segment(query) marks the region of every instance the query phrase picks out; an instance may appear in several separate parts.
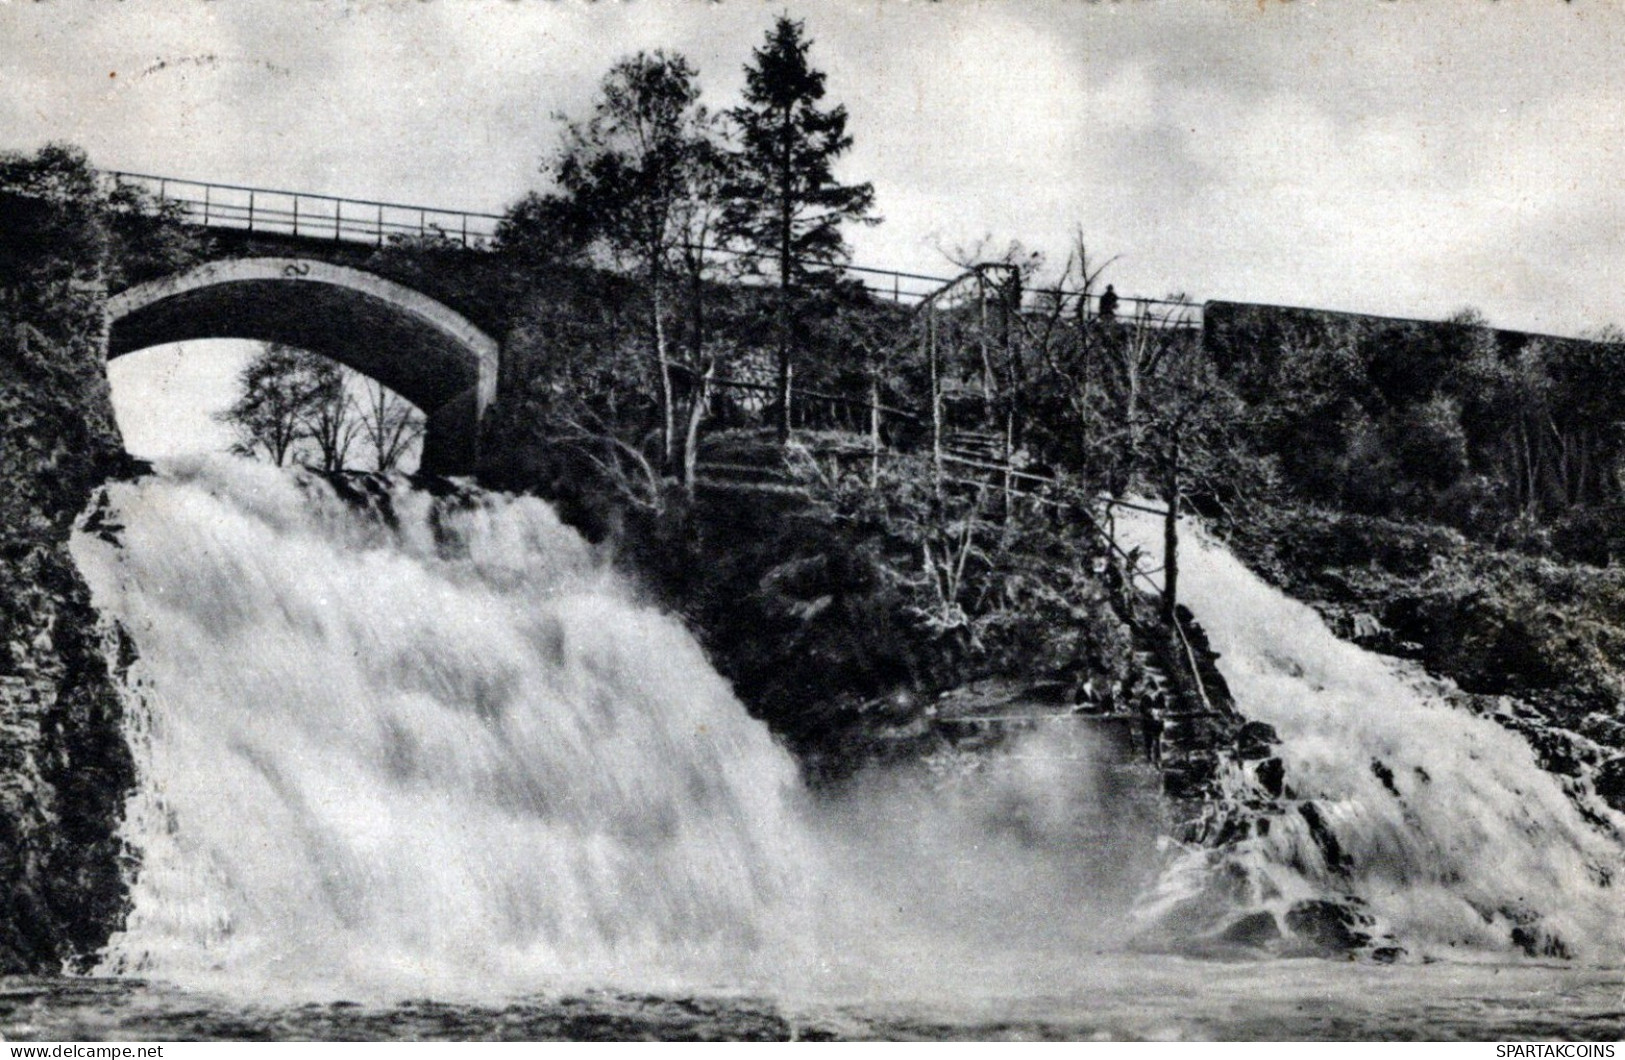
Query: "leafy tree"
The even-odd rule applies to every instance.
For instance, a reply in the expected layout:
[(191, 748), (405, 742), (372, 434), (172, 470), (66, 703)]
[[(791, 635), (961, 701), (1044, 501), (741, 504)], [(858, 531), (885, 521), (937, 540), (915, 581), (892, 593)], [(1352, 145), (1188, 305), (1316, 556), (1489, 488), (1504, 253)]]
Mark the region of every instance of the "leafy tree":
[(318, 357), (320, 364), (312, 364), (313, 373), (318, 382), (303, 423), (306, 435), (314, 447), (318, 465), (322, 470), (330, 473), (345, 470), (349, 455), (360, 431), (356, 407), (349, 384), (352, 373), (334, 362)]
[(53, 142), (31, 156), (0, 151), (0, 228), (8, 233), (0, 248), (0, 283), (16, 273), (34, 282), (64, 277), (52, 274), (73, 270), (79, 279), (88, 281), (90, 272), (105, 267), (104, 281), (135, 282), (182, 268), (196, 261), (207, 240), (184, 222), (184, 209), (179, 203), (159, 201), (144, 189), (131, 184), (108, 185), (78, 146)]
[(532, 268), (568, 263), (580, 257), (586, 250), (591, 234), (582, 230), (581, 219), (565, 197), (559, 194), (530, 192), (506, 210), (495, 231), (495, 249)]
[[(591, 119), (566, 126), (564, 144), (554, 168), (564, 199), (565, 229), (589, 233), (613, 253), (628, 260), (645, 281), (649, 302), (649, 322), (659, 389), (662, 432), (662, 463), (670, 469), (677, 461), (677, 420), (672, 358), (666, 322), (669, 283), (675, 258), (697, 278), (703, 269), (703, 250), (693, 237), (708, 230), (715, 195), (720, 191), (721, 152), (715, 147), (716, 122), (700, 103), (695, 71), (684, 57), (658, 51), (639, 53), (616, 64), (605, 77)], [(550, 209), (544, 201), (534, 208), (541, 214)]]
[(107, 193), (105, 211), (112, 242), (109, 280), (132, 284), (181, 271), (201, 261), (211, 245), (211, 237), (187, 220), (185, 205), (176, 201), (160, 200), (144, 188), (130, 184), (117, 184)]
[(370, 454), (372, 471), (397, 471), (424, 434), (426, 423), (422, 413), (394, 391), (319, 354), (280, 344), (268, 344), (245, 366), (240, 376), (241, 397), (217, 418), (235, 429), (239, 438), (231, 451), (243, 456), (261, 456), (279, 466), (301, 460), (330, 473), (347, 469), (358, 450)]
[(878, 223), (870, 213), (875, 195), (871, 183), (843, 185), (834, 178), (833, 163), (851, 147), (845, 106), (819, 107), (825, 93), (825, 75), (807, 63), (811, 42), (804, 37), (804, 23), (780, 16), (746, 69), (745, 104), (730, 112), (739, 140), (735, 171), (728, 185), (725, 229), (775, 263), (779, 290), (777, 330), (781, 436), (789, 432), (792, 373), (792, 298), (820, 269), (844, 261), (849, 252), (840, 228), (844, 222)]
[(0, 226), (6, 234), (0, 245), (0, 284), (9, 289), (27, 286), (43, 290), (52, 284), (67, 282), (95, 282), (110, 247), (105, 205), (94, 170), (81, 149), (63, 144), (50, 144), (31, 156), (14, 153), (0, 153)]
[(232, 451), (245, 456), (262, 455), (278, 466), (284, 466), (294, 456), (300, 444), (312, 438), (312, 424), (323, 419), (337, 392), (342, 394), (342, 377), (339, 364), (318, 354), (277, 343), (268, 344), (245, 365), (239, 376), (242, 393), (231, 407), (217, 415), (220, 421), (234, 428), (239, 438)]

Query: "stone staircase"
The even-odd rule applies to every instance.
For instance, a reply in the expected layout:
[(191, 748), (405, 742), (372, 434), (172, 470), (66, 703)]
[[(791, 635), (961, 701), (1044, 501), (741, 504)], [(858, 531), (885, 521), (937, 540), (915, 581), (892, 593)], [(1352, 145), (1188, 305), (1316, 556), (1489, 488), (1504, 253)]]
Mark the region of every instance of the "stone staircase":
[(944, 438), (944, 454), (977, 463), (1002, 466), (1005, 458), (1004, 449), (1004, 436), (996, 431), (970, 430), (950, 431)]
[(702, 441), (697, 471), (697, 487), (702, 491), (718, 493), (776, 494), (792, 498), (806, 498), (805, 489), (793, 480), (784, 458), (784, 450), (771, 431), (731, 431), (709, 435)]

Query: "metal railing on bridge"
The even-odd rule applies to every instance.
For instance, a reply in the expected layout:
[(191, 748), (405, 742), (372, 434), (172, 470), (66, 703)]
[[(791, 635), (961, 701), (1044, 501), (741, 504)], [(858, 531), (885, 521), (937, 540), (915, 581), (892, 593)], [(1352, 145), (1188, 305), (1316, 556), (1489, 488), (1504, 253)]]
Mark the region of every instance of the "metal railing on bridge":
[[(877, 299), (918, 306), (939, 297), (948, 289), (960, 286), (978, 270), (973, 268), (955, 277), (902, 271), (848, 263), (839, 268)], [(1151, 298), (1139, 296), (1120, 296), (1111, 314), (1120, 322), (1131, 325), (1138, 321), (1154, 327), (1201, 328), (1201, 305), (1183, 298)], [(1050, 286), (1024, 286), (1018, 289), (1029, 306), (1036, 300), (1060, 303), (1067, 312), (1096, 316), (1100, 315), (1102, 295), (1096, 292), (1083, 293)], [(734, 248), (707, 246), (703, 250), (737, 260), (774, 260), (772, 255)]]
[(107, 171), (106, 176), (116, 185), (136, 185), (163, 202), (179, 205), (187, 221), (207, 227), (312, 239), (381, 245), (395, 237), (442, 238), (475, 249), (491, 244), (502, 215), (373, 200), (357, 199), (266, 188), (194, 181), (123, 171)]
[[(189, 180), (165, 176), (116, 170), (103, 173), (113, 185), (135, 185), (162, 202), (178, 205), (188, 222), (211, 228), (380, 246), (396, 238), (438, 238), (475, 250), (492, 247), (503, 215), (376, 200), (350, 198), (280, 189)], [(920, 305), (957, 281), (951, 277), (847, 263), (841, 269), (877, 298), (907, 305)], [(1184, 300), (1121, 296), (1115, 316), (1125, 322), (1140, 320), (1163, 327), (1201, 327), (1201, 306)], [(1061, 291), (1051, 287), (1021, 287), (1023, 297), (1060, 299), (1087, 314), (1099, 314), (1099, 295)], [(762, 258), (761, 254), (737, 249), (707, 247), (709, 251), (738, 260)]]

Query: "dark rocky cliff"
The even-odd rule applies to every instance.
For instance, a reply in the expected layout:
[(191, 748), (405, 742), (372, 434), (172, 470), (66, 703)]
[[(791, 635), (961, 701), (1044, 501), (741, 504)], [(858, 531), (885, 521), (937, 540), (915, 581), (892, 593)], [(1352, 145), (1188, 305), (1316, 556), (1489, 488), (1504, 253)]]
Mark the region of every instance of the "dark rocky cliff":
[(84, 965), (122, 919), (127, 899), (118, 829), (134, 768), (121, 728), (122, 705), (108, 656), (118, 658), (128, 650), (108, 642), (85, 585), (68, 551), (68, 535), (98, 485), (130, 469), (114, 419), (103, 365), (105, 292), (100, 271), (106, 245), (93, 198), (78, 197), (73, 188), (46, 187), (40, 195), (0, 197), (0, 882), (0, 973), (43, 972)]

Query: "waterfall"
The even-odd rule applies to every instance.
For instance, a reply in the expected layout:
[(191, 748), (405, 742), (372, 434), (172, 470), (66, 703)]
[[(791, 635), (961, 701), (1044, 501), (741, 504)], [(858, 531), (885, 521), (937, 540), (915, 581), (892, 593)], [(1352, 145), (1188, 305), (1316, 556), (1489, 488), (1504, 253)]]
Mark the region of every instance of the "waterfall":
[(663, 975), (750, 974), (750, 956), (794, 945), (805, 905), (797, 776), (790, 758), (741, 710), (677, 621), (634, 603), (622, 585), (541, 501), (487, 495), (439, 501), (397, 483), (360, 507), (319, 479), (226, 460), (184, 466), (160, 480), (113, 486), (110, 506), (122, 547), (81, 534), (75, 546), (101, 606), (122, 621), (138, 643), (144, 772), (127, 831), (144, 857), (129, 927), (112, 945), (105, 967), (180, 978), (332, 976), (343, 982), (377, 980), (389, 970), (422, 989), (468, 981), (531, 984), (540, 970), (553, 979), (661, 983)]
[[(1541, 770), (1524, 738), (1448, 702), (1448, 686), (1407, 663), (1360, 649), (1335, 637), (1312, 609), (1272, 589), (1188, 519), (1180, 536), (1180, 598), (1207, 631), (1240, 713), (1276, 728), (1290, 799), (1265, 836), (1249, 839), (1221, 856), (1194, 851), (1163, 878), (1170, 901), (1200, 886), (1201, 879), (1227, 867), (1250, 880), (1251, 900), (1279, 913), (1296, 901), (1351, 896), (1365, 904), (1377, 924), (1414, 953), (1439, 957), (1529, 951), (1544, 956), (1616, 958), (1625, 942), (1625, 918), (1620, 917), (1624, 817), (1595, 802), (1589, 824), (1554, 775)], [(1162, 552), (1162, 522), (1151, 516), (1130, 512), (1117, 524), (1124, 544), (1155, 558)]]
[[(139, 861), (128, 924), (106, 950), (103, 971), (270, 996), (491, 996), (581, 988), (762, 991), (782, 996), (1003, 997), (1087, 991), (1148, 916), (1221, 879), (1247, 880), (1231, 911), (1287, 911), (1310, 898), (1354, 899), (1411, 954), (1619, 953), (1619, 843), (1585, 820), (1519, 737), (1449, 704), (1441, 686), (1413, 668), (1337, 641), (1309, 609), (1272, 591), (1193, 527), (1184, 534), (1183, 597), (1207, 629), (1241, 712), (1278, 730), (1290, 793), (1268, 832), (1221, 850), (1164, 851), (1156, 773), (1100, 723), (1057, 718), (990, 751), (946, 751), (914, 764), (872, 770), (833, 794), (806, 791), (792, 759), (740, 704), (678, 620), (648, 605), (543, 502), (461, 488), (434, 496), (380, 476), (344, 482), (222, 458), (174, 463), (138, 482), (114, 484), (72, 544), (98, 604), (136, 643), (127, 723), (141, 768), (123, 834)], [(1150, 520), (1124, 520), (1125, 535), (1153, 555), (1161, 535)]]
[(951, 754), (865, 776), (839, 796), (811, 796), (790, 757), (743, 708), (678, 620), (646, 605), (544, 502), (465, 489), (439, 498), (377, 476), (339, 485), (319, 476), (219, 458), (171, 463), (139, 482), (116, 484), (72, 545), (101, 610), (125, 626), (138, 649), (128, 715), (142, 775), (123, 833), (140, 858), (128, 925), (109, 945), (102, 971), (266, 996), (489, 996), (564, 989), (831, 991), (864, 997), (1010, 990), (1075, 980), (1078, 953), (1115, 944), (1135, 894), (1157, 871), (1155, 774), (1093, 728), (1053, 723), (990, 754)]

